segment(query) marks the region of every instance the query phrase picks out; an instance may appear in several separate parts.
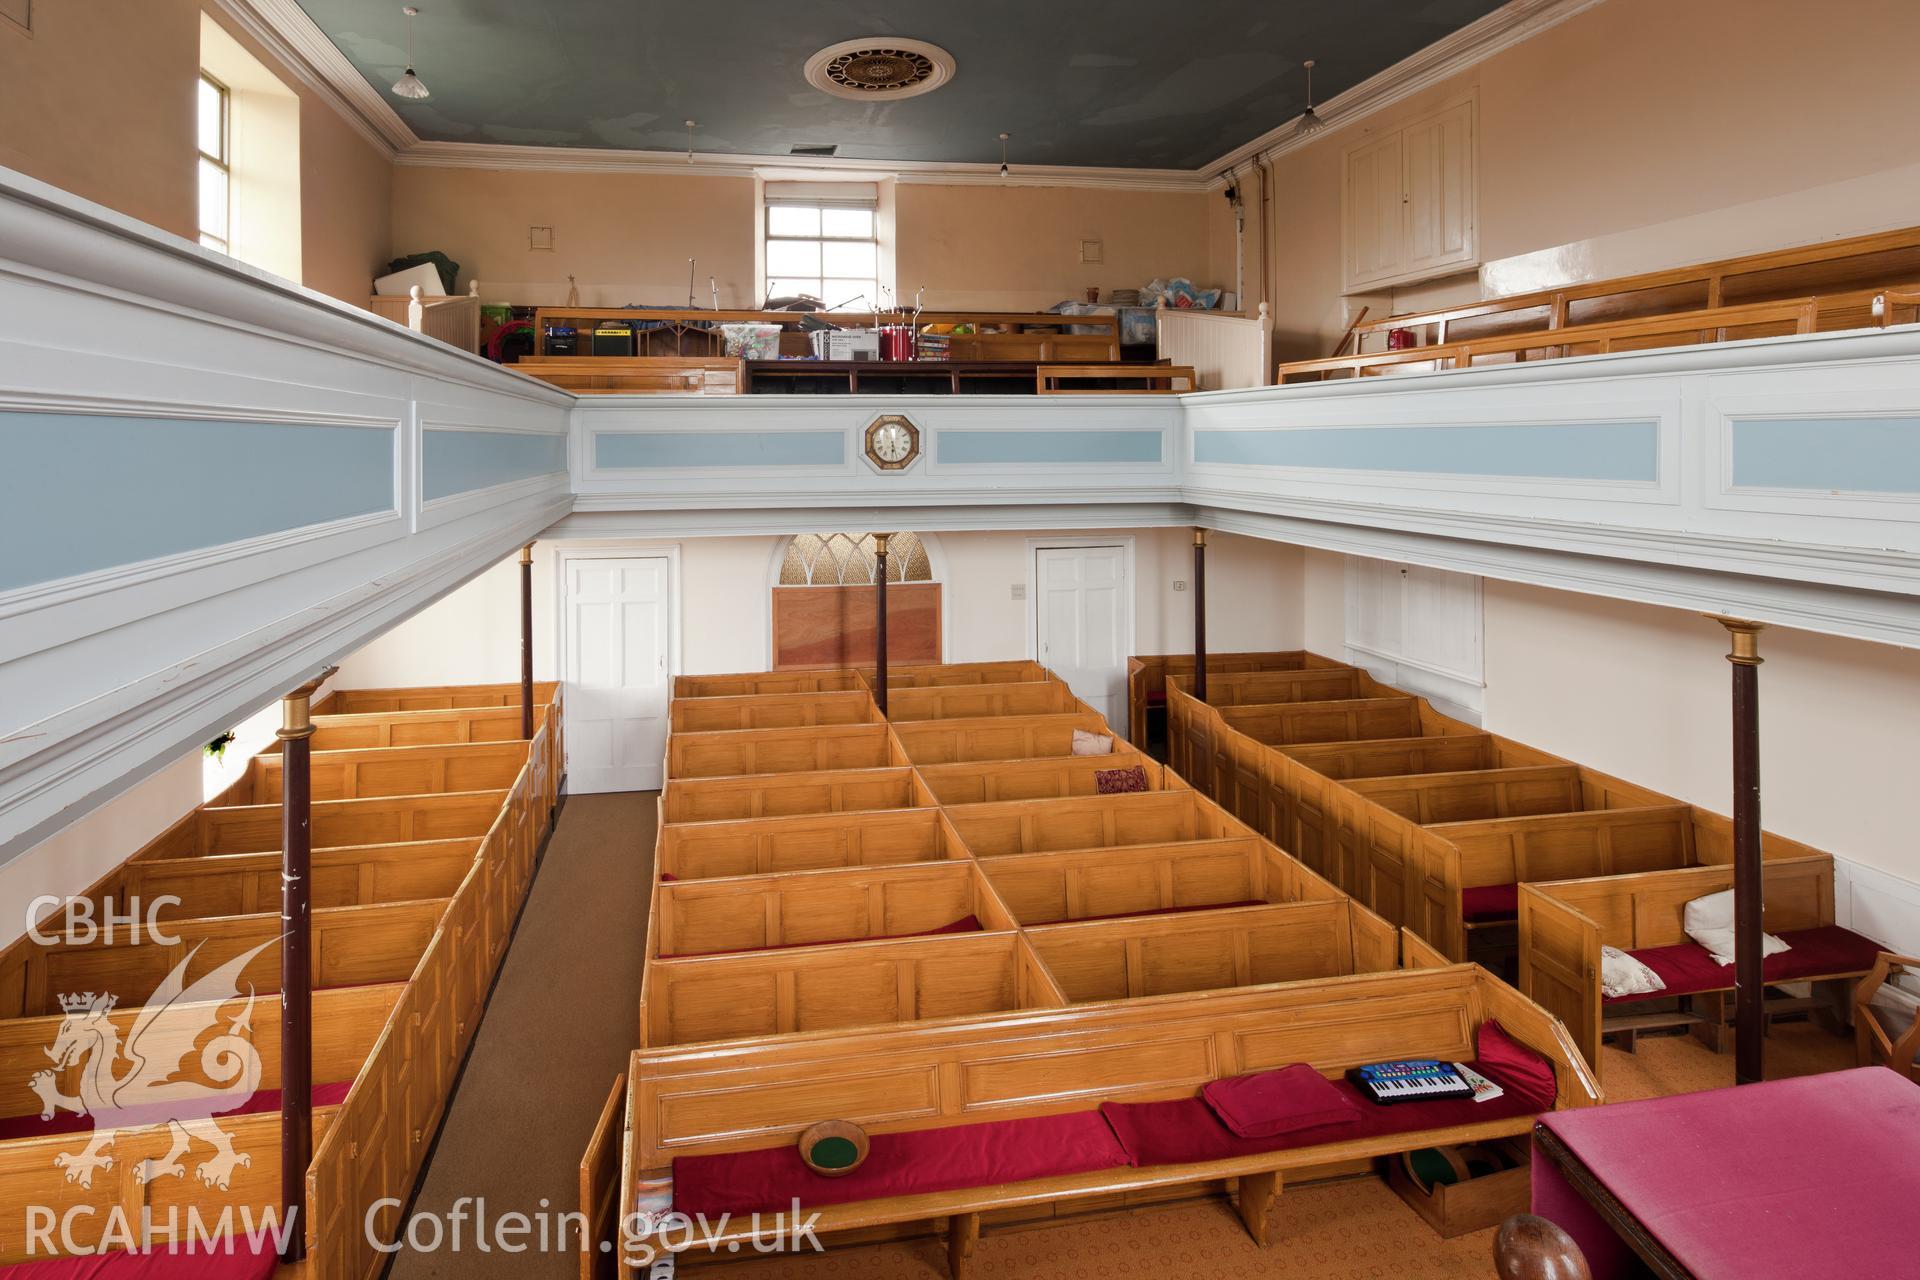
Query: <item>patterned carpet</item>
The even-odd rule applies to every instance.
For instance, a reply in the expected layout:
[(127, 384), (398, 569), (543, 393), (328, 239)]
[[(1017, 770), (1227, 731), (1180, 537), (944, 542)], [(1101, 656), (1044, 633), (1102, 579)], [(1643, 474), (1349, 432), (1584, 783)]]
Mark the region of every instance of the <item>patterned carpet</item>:
[[(1367, 1177), (1283, 1191), (1269, 1248), (1261, 1251), (1250, 1240), (1225, 1202), (1198, 1202), (984, 1236), (976, 1253), (976, 1273), (987, 1280), (1146, 1280), (1177, 1276), (1232, 1280), (1283, 1274), (1290, 1280), (1482, 1280), (1491, 1276), (1491, 1229), (1450, 1240), (1440, 1239), (1380, 1179)], [(946, 1276), (944, 1249), (936, 1240), (840, 1247), (822, 1254), (757, 1258), (700, 1268), (731, 1280), (938, 1280)], [(1732, 1085), (1732, 1056), (1714, 1054), (1690, 1037), (1642, 1038), (1637, 1054), (1603, 1049), (1603, 1084), (1615, 1102)], [(1767, 1042), (1769, 1078), (1844, 1069), (1853, 1065), (1852, 1043), (1808, 1024), (1781, 1024)]]

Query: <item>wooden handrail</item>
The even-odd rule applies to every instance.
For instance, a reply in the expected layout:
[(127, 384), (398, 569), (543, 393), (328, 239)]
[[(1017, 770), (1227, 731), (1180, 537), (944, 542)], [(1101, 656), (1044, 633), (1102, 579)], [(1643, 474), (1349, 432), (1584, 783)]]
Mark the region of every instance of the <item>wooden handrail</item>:
[[(1192, 366), (1178, 366), (1166, 364), (1084, 364), (1036, 366), (1036, 393), (1041, 394), (1173, 394), (1177, 391), (1172, 384), (1175, 379), (1185, 379), (1187, 392), (1198, 387)], [(1059, 384), (1071, 380), (1143, 380), (1152, 383), (1146, 388), (1090, 389), (1065, 387)]]
[(1821, 299), (1807, 298), (1706, 309), (1637, 319), (1529, 332), (1385, 352), (1283, 363), (1276, 370), (1280, 384), (1312, 375), (1344, 372), (1357, 376), (1398, 365), (1431, 363), (1438, 368), (1469, 368), (1481, 357), (1551, 348), (1560, 357), (1573, 347), (1592, 347), (1599, 353), (1611, 352), (1623, 341), (1670, 335), (1692, 334), (1697, 342), (1723, 341), (1728, 330), (1766, 324), (1791, 323), (1797, 335), (1814, 331)]
[[(1894, 323), (1893, 312), (1898, 307), (1913, 307), (1920, 313), (1920, 287), (1888, 289), (1877, 292), (1873, 297), (1871, 303), (1872, 314), (1878, 326), (1884, 328)], [(1916, 314), (1916, 319), (1920, 321), (1920, 314)]]

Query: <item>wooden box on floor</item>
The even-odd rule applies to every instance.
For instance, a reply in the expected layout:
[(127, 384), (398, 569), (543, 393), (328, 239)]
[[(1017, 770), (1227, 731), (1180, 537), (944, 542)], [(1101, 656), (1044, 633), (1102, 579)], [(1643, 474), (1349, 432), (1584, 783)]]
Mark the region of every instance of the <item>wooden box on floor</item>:
[(1447, 1238), (1495, 1227), (1513, 1215), (1530, 1209), (1531, 1185), (1530, 1150), (1525, 1139), (1501, 1139), (1483, 1145), (1509, 1162), (1508, 1167), (1449, 1183), (1437, 1180), (1424, 1188), (1407, 1169), (1407, 1153), (1386, 1160), (1388, 1181), (1394, 1191), (1440, 1235)]

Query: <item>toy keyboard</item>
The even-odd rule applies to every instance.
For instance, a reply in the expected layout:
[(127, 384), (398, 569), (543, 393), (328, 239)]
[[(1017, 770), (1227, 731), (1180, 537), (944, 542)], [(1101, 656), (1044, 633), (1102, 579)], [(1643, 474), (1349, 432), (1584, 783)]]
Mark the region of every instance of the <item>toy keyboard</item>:
[(1407, 1060), (1361, 1066), (1349, 1070), (1346, 1077), (1374, 1103), (1384, 1105), (1404, 1102), (1473, 1097), (1474, 1089), (1459, 1073), (1452, 1063), (1435, 1060)]

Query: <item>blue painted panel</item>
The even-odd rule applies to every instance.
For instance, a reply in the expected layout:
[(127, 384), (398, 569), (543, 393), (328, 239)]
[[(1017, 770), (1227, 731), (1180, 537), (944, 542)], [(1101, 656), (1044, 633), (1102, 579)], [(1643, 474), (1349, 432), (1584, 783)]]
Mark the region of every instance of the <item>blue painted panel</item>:
[(1199, 429), (1195, 434), (1195, 462), (1332, 469), (1573, 480), (1652, 482), (1658, 479), (1658, 423), (1638, 422), (1228, 431)]
[(936, 458), (942, 464), (955, 465), (1154, 463), (1162, 461), (1162, 433), (1158, 430), (1109, 430), (1085, 431), (1024, 429), (1016, 430), (940, 430), (935, 433)]
[(292, 425), (137, 417), (0, 412), (0, 546), (0, 589), (10, 589), (356, 516), (394, 509), (394, 428)]
[(527, 478), (566, 471), (566, 437), (554, 435), (473, 430), (431, 429), (424, 432), (423, 498), (431, 500)]
[(596, 434), (594, 464), (599, 469), (661, 468), (838, 466), (845, 461), (845, 434), (840, 431), (693, 432), (633, 432)]
[(1920, 493), (1920, 416), (1867, 418), (1737, 419), (1732, 422), (1732, 475), (1735, 486), (1755, 488), (1811, 489), (1890, 493)]

